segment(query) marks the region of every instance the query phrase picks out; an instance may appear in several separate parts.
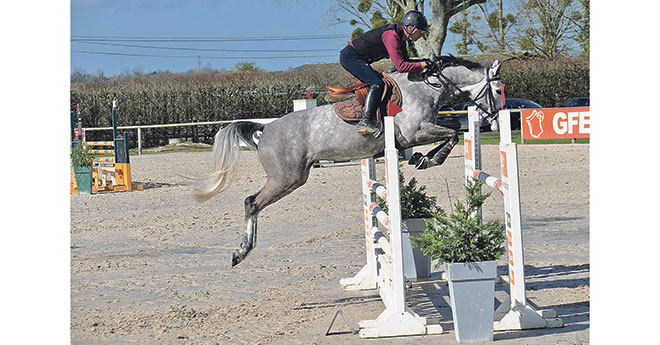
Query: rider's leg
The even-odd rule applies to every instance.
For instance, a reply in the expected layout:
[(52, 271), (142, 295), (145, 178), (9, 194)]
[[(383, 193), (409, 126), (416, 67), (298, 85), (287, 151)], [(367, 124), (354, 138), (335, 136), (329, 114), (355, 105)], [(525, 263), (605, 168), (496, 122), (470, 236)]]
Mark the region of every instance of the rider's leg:
[(343, 68), (355, 77), (369, 86), (369, 91), (365, 99), (365, 103), (362, 118), (358, 125), (358, 132), (362, 134), (370, 134), (374, 133), (379, 129), (375, 118), (376, 111), (380, 103), (384, 87), (384, 83), (380, 75), (363, 58), (358, 55), (353, 47), (349, 45), (342, 50), (340, 54), (340, 63)]
[(376, 120), (376, 111), (380, 104), (383, 90), (383, 86), (378, 84), (371, 84), (368, 93), (366, 96), (361, 120), (358, 124), (358, 133), (364, 135), (369, 134), (373, 134), (379, 130), (378, 124)]

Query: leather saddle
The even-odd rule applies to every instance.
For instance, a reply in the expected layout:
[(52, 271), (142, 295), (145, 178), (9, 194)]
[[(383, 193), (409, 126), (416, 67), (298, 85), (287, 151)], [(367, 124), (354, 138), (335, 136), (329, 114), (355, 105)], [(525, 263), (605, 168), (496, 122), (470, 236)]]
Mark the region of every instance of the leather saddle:
[[(368, 88), (366, 84), (358, 80), (355, 84), (350, 87), (344, 88), (328, 86), (327, 88), (331, 97), (345, 97), (354, 94), (355, 97), (339, 102), (333, 103), (333, 107), (336, 113), (342, 120), (352, 122), (361, 120), (365, 98), (368, 92)], [(377, 117), (380, 121), (385, 113), (393, 115), (401, 111), (402, 101), (402, 97), (400, 89), (394, 80), (386, 74), (381, 74), (385, 83), (380, 105), (377, 111)]]

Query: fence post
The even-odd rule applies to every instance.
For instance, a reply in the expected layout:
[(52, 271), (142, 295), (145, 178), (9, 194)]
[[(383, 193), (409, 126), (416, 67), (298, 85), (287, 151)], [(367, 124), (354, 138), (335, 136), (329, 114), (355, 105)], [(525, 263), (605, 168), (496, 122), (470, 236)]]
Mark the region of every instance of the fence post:
[[(192, 127), (191, 125), (191, 133), (192, 137), (191, 139), (192, 143), (196, 143), (198, 142), (197, 131), (197, 126), (193, 125)], [(196, 117), (193, 117), (192, 121), (193, 123), (197, 122), (197, 121)]]
[(521, 144), (525, 144), (525, 141), (523, 136), (523, 132), (524, 120), (522, 116), (522, 110), (520, 110), (520, 128)]
[(139, 126), (137, 129), (137, 141), (138, 151), (138, 155), (141, 155), (142, 153), (141, 133), (141, 129)]

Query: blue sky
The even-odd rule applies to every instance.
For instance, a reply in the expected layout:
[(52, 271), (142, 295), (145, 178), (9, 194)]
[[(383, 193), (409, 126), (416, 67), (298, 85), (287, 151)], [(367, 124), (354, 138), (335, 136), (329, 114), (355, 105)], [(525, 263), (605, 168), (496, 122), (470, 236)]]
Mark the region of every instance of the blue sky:
[[(331, 26), (327, 15), (332, 1), (293, 0), (195, 0), (183, 1), (165, 0), (71, 0), (71, 71), (78, 67), (92, 74), (102, 69), (106, 76), (141, 68), (145, 73), (160, 69), (177, 72), (206, 67), (218, 69), (231, 69), (237, 62), (250, 61), (267, 70), (282, 70), (308, 63), (338, 61), (338, 52), (346, 43), (353, 28), (347, 24)], [(185, 38), (186, 42), (167, 42), (151, 40), (131, 41), (125, 39), (134, 37), (155, 38)], [(193, 40), (202, 38), (236, 38), (230, 41), (200, 42)], [(110, 37), (113, 41), (82, 42), (90, 37), (106, 39)], [(119, 54), (156, 55), (148, 56), (107, 55), (108, 53)], [(188, 50), (163, 49), (175, 47)]]
[[(337, 62), (339, 52), (346, 44), (355, 27), (348, 24), (331, 25), (331, 7), (334, 1), (322, 0), (144, 0), (71, 0), (70, 23), (70, 71), (81, 70), (95, 74), (101, 71), (108, 76), (139, 69), (147, 73), (157, 70), (180, 72), (199, 68), (232, 69), (237, 62), (255, 62), (257, 66), (269, 71), (283, 70), (309, 63), (328, 62)], [(450, 33), (442, 51), (451, 53), (455, 51)], [(183, 42), (164, 42), (163, 39), (184, 38)], [(217, 39), (212, 42), (198, 42), (203, 38)], [(140, 37), (138, 41), (128, 39)]]

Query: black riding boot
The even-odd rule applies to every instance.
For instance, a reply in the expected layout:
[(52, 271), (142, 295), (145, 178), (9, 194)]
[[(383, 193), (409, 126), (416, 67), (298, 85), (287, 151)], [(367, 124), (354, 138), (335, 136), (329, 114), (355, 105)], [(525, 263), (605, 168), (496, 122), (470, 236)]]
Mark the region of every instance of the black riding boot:
[(363, 135), (376, 133), (379, 129), (376, 119), (376, 111), (380, 104), (382, 95), (383, 88), (380, 85), (372, 84), (369, 88), (368, 94), (366, 96), (361, 120), (358, 124), (358, 133)]

